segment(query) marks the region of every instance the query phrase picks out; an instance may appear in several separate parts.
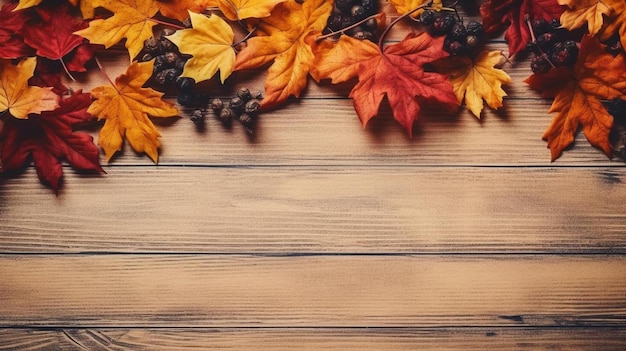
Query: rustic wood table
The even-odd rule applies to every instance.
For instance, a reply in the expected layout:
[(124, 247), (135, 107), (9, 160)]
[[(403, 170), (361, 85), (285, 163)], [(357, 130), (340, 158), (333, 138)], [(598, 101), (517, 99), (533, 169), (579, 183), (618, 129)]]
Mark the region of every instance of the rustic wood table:
[[(464, 110), (451, 118), (427, 112), (417, 124), (412, 140), (393, 119), (388, 106), (363, 130), (347, 95), (349, 87), (310, 83), (303, 97), (262, 115), (254, 138), (249, 138), (239, 124), (227, 131), (210, 115), (201, 131), (185, 116), (173, 121), (157, 121), (163, 144), (158, 165), (127, 147), (105, 167), (105, 175), (80, 174), (68, 166), (58, 195), (39, 183), (32, 166), (21, 175), (0, 181), (0, 350), (269, 350), (581, 350), (622, 351), (626, 349), (626, 170), (622, 161), (608, 159), (579, 135), (575, 146), (554, 163), (541, 136), (550, 121), (549, 101), (540, 98), (521, 81), (531, 73), (527, 59), (504, 66), (515, 82), (505, 87), (509, 95), (500, 111), (486, 110), (480, 122)], [(239, 86), (262, 89), (264, 76), (253, 72), (239, 72), (232, 77), (225, 90), (233, 91)], [(116, 50), (99, 55), (112, 76), (125, 70), (125, 53)], [(106, 82), (98, 73), (80, 77), (73, 87), (88, 89)], [(488, 44), (495, 49), (507, 49), (503, 39)]]

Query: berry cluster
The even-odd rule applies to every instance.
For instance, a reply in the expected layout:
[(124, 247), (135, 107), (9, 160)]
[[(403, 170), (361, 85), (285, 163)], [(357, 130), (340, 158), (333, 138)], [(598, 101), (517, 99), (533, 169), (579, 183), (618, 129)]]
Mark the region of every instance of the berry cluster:
[(184, 106), (201, 106), (207, 98), (194, 93), (195, 81), (191, 78), (185, 77), (181, 77), (185, 63), (190, 57), (180, 53), (178, 47), (171, 41), (166, 36), (173, 34), (174, 30), (167, 28), (160, 33), (159, 37), (152, 37), (144, 42), (144, 46), (138, 57), (138, 61), (145, 62), (154, 59), (154, 67), (152, 76), (147, 84), (159, 91), (165, 91), (173, 87), (178, 90), (178, 103)]
[(474, 57), (480, 50), (481, 42), (484, 37), (484, 30), (482, 26), (479, 22), (472, 20), (466, 25), (459, 21), (455, 14), (430, 9), (426, 9), (420, 14), (419, 19), (422, 24), (429, 27), (430, 34), (434, 36), (445, 36), (444, 43), (444, 50), (453, 55)]
[(549, 22), (541, 19), (532, 21), (530, 27), (534, 36), (534, 40), (529, 45), (535, 55), (531, 60), (531, 68), (534, 73), (547, 73), (551, 68), (566, 66), (573, 66), (577, 59), (579, 51), (577, 42), (568, 38), (568, 31), (560, 27), (560, 22), (556, 19)]
[[(379, 12), (377, 0), (335, 0), (333, 11), (328, 20), (327, 25), (323, 33), (327, 34), (335, 32), (340, 32), (349, 27)], [(370, 18), (357, 26), (345, 31), (345, 34), (363, 40), (363, 39), (374, 40), (378, 24), (376, 18)]]
[(261, 98), (261, 92), (251, 93), (248, 88), (240, 88), (236, 93), (236, 95), (226, 102), (218, 98), (212, 100), (209, 106), (223, 125), (227, 127), (231, 127), (233, 119), (239, 121), (245, 128), (249, 134), (253, 134), (260, 107), (259, 99)]

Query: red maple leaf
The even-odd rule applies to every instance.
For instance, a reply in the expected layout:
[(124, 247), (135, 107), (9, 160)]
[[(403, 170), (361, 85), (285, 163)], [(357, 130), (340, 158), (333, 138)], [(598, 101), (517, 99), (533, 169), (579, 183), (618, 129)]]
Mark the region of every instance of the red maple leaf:
[(88, 27), (88, 21), (82, 20), (74, 16), (70, 12), (71, 8), (69, 4), (64, 3), (51, 6), (38, 6), (36, 9), (36, 14), (20, 31), (25, 43), (35, 49), (37, 55), (53, 60), (62, 60), (69, 71), (85, 71), (84, 65), (93, 55), (94, 50), (91, 46), (84, 38), (74, 34), (74, 32)]
[(30, 55), (32, 54), (32, 49), (26, 45), (23, 38), (18, 33), (23, 27), (25, 22), (29, 19), (25, 11), (13, 11), (17, 5), (17, 3), (5, 3), (0, 10), (0, 58), (7, 59), (13, 59)]
[(0, 158), (5, 171), (10, 172), (24, 168), (31, 156), (39, 178), (43, 182), (50, 185), (56, 192), (63, 173), (60, 159), (64, 159), (76, 169), (104, 172), (99, 163), (99, 150), (93, 142), (93, 137), (85, 133), (72, 131), (73, 125), (86, 122), (94, 118), (86, 111), (92, 101), (90, 94), (79, 92), (61, 101), (59, 106), (55, 111), (44, 112), (40, 115), (32, 115), (27, 119), (8, 118), (0, 134), (2, 145), (0, 149)]
[(386, 96), (392, 110), (394, 119), (400, 123), (411, 137), (414, 122), (418, 117), (424, 104), (437, 104), (450, 110), (456, 110), (459, 104), (452, 85), (445, 75), (425, 70), (424, 65), (447, 55), (443, 50), (443, 37), (433, 38), (427, 33), (416, 34), (410, 33), (405, 39), (382, 50), (370, 41), (354, 39), (348, 36), (342, 36), (336, 45), (326, 41), (314, 47), (315, 57), (311, 71), (312, 76), (318, 81), (325, 78), (331, 78), (333, 83), (340, 83), (357, 76), (359, 81), (349, 94), (354, 100), (354, 107), (364, 127), (369, 120), (377, 115), (382, 100)]
[(542, 19), (549, 22), (553, 19), (558, 19), (565, 8), (557, 3), (557, 0), (488, 0), (481, 5), (480, 10), (483, 20), (483, 27), (488, 35), (498, 34), (502, 30), (508, 27), (505, 36), (509, 46), (509, 55), (513, 55), (523, 50), (531, 37), (527, 21)]

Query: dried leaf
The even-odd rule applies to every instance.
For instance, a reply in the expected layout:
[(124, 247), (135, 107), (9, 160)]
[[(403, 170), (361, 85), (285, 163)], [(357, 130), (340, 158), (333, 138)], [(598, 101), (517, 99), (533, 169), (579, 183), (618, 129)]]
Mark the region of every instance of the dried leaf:
[(97, 19), (90, 22), (89, 27), (74, 33), (88, 39), (93, 44), (101, 44), (108, 48), (126, 38), (125, 46), (128, 49), (131, 61), (139, 54), (143, 47), (144, 41), (153, 36), (152, 29), (157, 23), (150, 19), (158, 12), (159, 8), (158, 2), (151, 0), (94, 0), (92, 4), (96, 7), (101, 6), (113, 12), (113, 16), (105, 19)]
[(559, 5), (565, 5), (569, 8), (560, 16), (561, 24), (564, 28), (571, 29), (579, 28), (585, 24), (588, 26), (588, 31), (590, 35), (595, 35), (599, 32), (603, 25), (605, 16), (609, 16), (613, 11), (613, 7), (617, 5), (619, 2), (623, 3), (623, 0), (558, 0)]
[(550, 71), (544, 74), (534, 74), (526, 80), (530, 87), (542, 93), (543, 97), (553, 97), (554, 101), (549, 111), (557, 113), (550, 126), (546, 131), (543, 136), (551, 150), (552, 160), (557, 159), (562, 153), (574, 140), (578, 127), (582, 125), (582, 130), (591, 144), (603, 150), (607, 156), (611, 156), (611, 145), (609, 139), (609, 133), (613, 124), (613, 119), (602, 104), (601, 99), (626, 98), (626, 61), (623, 55), (614, 56), (606, 52), (597, 39), (585, 36), (582, 41), (578, 59), (573, 69), (562, 67)]
[(265, 84), (265, 97), (262, 102), (262, 106), (269, 106), (276, 105), (284, 101), (291, 95), (298, 97), (306, 85), (309, 69), (313, 59), (312, 49), (306, 38), (313, 31), (321, 32), (326, 26), (327, 20), (333, 7), (332, 2), (324, 0), (306, 0), (302, 5), (294, 0), (289, 0), (276, 6), (271, 16), (264, 19), (259, 23), (257, 31), (258, 35), (248, 40), (248, 44), (237, 56), (234, 69), (239, 70), (259, 67), (273, 61), (270, 67)]
[(196, 13), (200, 13), (207, 8), (210, 4), (210, 0), (159, 0), (160, 13), (164, 16), (182, 21), (186, 20), (189, 16), (188, 11), (191, 11)]
[(213, 6), (218, 7), (225, 17), (232, 21), (235, 21), (250, 18), (262, 18), (270, 16), (271, 12), (277, 4), (284, 2), (285, 0), (209, 0), (209, 6)]
[(193, 55), (185, 64), (182, 76), (194, 78), (197, 82), (211, 79), (219, 70), (222, 83), (229, 77), (232, 72), (236, 56), (232, 46), (234, 38), (234, 34), (231, 26), (218, 16), (207, 17), (203, 15), (189, 12), (193, 28), (178, 31), (168, 37), (171, 41), (177, 45), (181, 53)]
[(443, 50), (443, 37), (433, 38), (426, 32), (416, 36), (411, 33), (403, 41), (385, 48), (382, 53), (377, 46), (369, 41), (362, 41), (343, 35), (335, 45), (324, 42), (315, 48), (315, 60), (310, 74), (318, 81), (325, 78), (332, 78), (334, 83), (339, 83), (357, 76), (359, 81), (349, 94), (354, 100), (355, 109), (364, 126), (377, 114), (383, 98), (387, 96), (394, 117), (406, 130), (411, 137), (414, 122), (418, 117), (423, 104), (437, 104), (453, 111), (459, 106), (451, 84), (443, 74), (423, 70), (425, 65), (447, 55)]
[(483, 98), (491, 108), (496, 109), (502, 106), (503, 97), (507, 95), (501, 86), (512, 82), (511, 78), (502, 70), (494, 67), (499, 63), (502, 58), (502, 53), (499, 51), (482, 51), (473, 61), (469, 57), (457, 56), (446, 57), (433, 63), (439, 72), (447, 75), (454, 87), (454, 91), (460, 104), (464, 101), (468, 109), (479, 119), (483, 109)]
[(19, 0), (19, 2), (17, 6), (14, 10), (15, 11), (21, 10), (39, 5), (42, 1), (43, 0)]
[(1, 132), (0, 138), (3, 142), (0, 151), (0, 156), (4, 170), (10, 172), (20, 169), (27, 164), (31, 155), (39, 178), (43, 182), (50, 185), (54, 190), (58, 190), (60, 180), (63, 174), (61, 160), (65, 160), (76, 169), (104, 172), (99, 163), (99, 150), (93, 142), (93, 137), (87, 134), (73, 131), (73, 125), (91, 120), (93, 117), (86, 112), (92, 100), (90, 94), (79, 92), (65, 99), (60, 101), (60, 106), (53, 111), (44, 112), (27, 120), (8, 119)]
[(11, 59), (33, 55), (33, 50), (24, 43), (24, 39), (19, 33), (19, 32), (29, 18), (25, 11), (21, 11), (13, 12), (18, 4), (12, 3), (5, 3), (0, 9), (0, 58)]
[(88, 112), (106, 121), (100, 132), (98, 143), (104, 150), (108, 162), (114, 154), (121, 149), (124, 137), (128, 140), (133, 149), (138, 152), (144, 152), (156, 163), (158, 159), (159, 132), (148, 117), (170, 117), (178, 115), (178, 110), (162, 99), (163, 94), (152, 89), (142, 87), (150, 77), (153, 71), (153, 61), (143, 63), (133, 62), (125, 72), (115, 80), (115, 86), (104, 85), (94, 88), (91, 92), (92, 96), (96, 99), (90, 107)]
[(36, 65), (36, 57), (23, 59), (15, 66), (8, 60), (0, 59), (0, 113), (7, 112), (15, 118), (26, 119), (30, 113), (38, 114), (44, 111), (48, 111), (57, 109), (59, 97), (50, 90), (53, 88), (45, 88), (29, 86), (28, 81), (33, 75)]

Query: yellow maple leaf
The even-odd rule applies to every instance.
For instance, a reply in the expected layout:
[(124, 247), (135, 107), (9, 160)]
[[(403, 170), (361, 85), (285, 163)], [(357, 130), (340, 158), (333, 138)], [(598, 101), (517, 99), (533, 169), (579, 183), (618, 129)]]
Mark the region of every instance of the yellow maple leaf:
[(189, 17), (188, 12), (189, 11), (200, 13), (204, 10), (209, 6), (211, 6), (209, 0), (159, 0), (160, 13), (164, 16), (182, 21), (186, 20)]
[(94, 16), (95, 8), (94, 10), (94, 5), (91, 3), (95, 0), (68, 0), (73, 6), (77, 6), (80, 1), (80, 8), (83, 18), (86, 19), (93, 18)]
[(88, 39), (91, 43), (104, 45), (108, 48), (126, 38), (125, 45), (129, 52), (131, 60), (137, 56), (142, 49), (145, 40), (153, 36), (152, 29), (157, 23), (150, 19), (159, 11), (159, 6), (157, 2), (152, 0), (94, 0), (91, 4), (95, 7), (101, 6), (113, 12), (113, 16), (105, 19), (97, 19), (90, 22), (89, 27), (74, 33)]
[(309, 34), (315, 31), (321, 32), (325, 27), (333, 6), (332, 2), (324, 0), (307, 0), (300, 4), (294, 0), (290, 0), (277, 5), (270, 17), (262, 19), (257, 28), (258, 35), (248, 40), (247, 45), (237, 56), (234, 70), (239, 70), (259, 67), (273, 61), (269, 69), (265, 84), (265, 97), (262, 102), (263, 107), (279, 104), (292, 95), (297, 97), (307, 84), (308, 73), (314, 57), (310, 44), (306, 40)]
[(502, 70), (494, 67), (502, 60), (502, 55), (500, 51), (483, 51), (472, 61), (469, 57), (452, 56), (433, 62), (439, 72), (447, 75), (454, 88), (459, 103), (465, 102), (466, 107), (479, 119), (483, 108), (483, 99), (491, 108), (496, 109), (502, 106), (503, 97), (508, 95), (502, 88), (502, 84), (507, 84), (512, 82), (510, 76)]
[(572, 30), (587, 24), (589, 35), (596, 35), (601, 29), (604, 23), (604, 18), (613, 12), (613, 8), (619, 6), (619, 1), (623, 2), (625, 0), (558, 0), (559, 5), (565, 5), (569, 8), (562, 14), (560, 19), (562, 27)]
[(182, 74), (182, 76), (194, 78), (197, 82), (211, 79), (219, 70), (222, 83), (228, 78), (232, 72), (236, 56), (232, 45), (234, 38), (234, 34), (232, 29), (228, 23), (219, 17), (214, 15), (209, 17), (191, 12), (189, 12), (192, 24), (192, 28), (178, 31), (168, 37), (171, 41), (177, 45), (181, 53), (193, 55), (186, 63)]
[(42, 1), (43, 0), (20, 0), (18, 4), (14, 10), (12, 11), (16, 11), (32, 7), (39, 5)]
[(413, 11), (410, 16), (416, 18), (423, 12), (423, 9), (416, 10), (418, 7), (430, 4), (429, 6), (432, 10), (437, 11), (441, 11), (443, 7), (442, 0), (432, 0), (434, 1), (426, 0), (390, 0), (390, 2), (395, 9), (398, 14), (402, 15), (408, 12)]
[(232, 21), (234, 21), (249, 18), (262, 18), (270, 16), (272, 10), (276, 5), (287, 0), (209, 0), (210, 6), (218, 7), (225, 17)]
[(115, 86), (106, 85), (94, 88), (91, 93), (95, 100), (87, 111), (100, 119), (107, 119), (100, 132), (98, 143), (104, 150), (108, 162), (114, 154), (121, 149), (124, 137), (128, 140), (133, 149), (138, 152), (144, 152), (156, 163), (158, 159), (159, 132), (148, 117), (170, 117), (178, 115), (178, 110), (170, 103), (162, 100), (163, 94), (152, 89), (142, 87), (150, 77), (153, 71), (153, 61), (140, 63), (134, 61), (124, 74), (120, 75), (115, 81)]
[(51, 111), (55, 109), (59, 106), (59, 96), (52, 92), (52, 88), (43, 88), (28, 85), (28, 81), (33, 75), (36, 65), (36, 58), (32, 57), (24, 59), (15, 66), (11, 62), (11, 60), (0, 59), (0, 114), (7, 112), (13, 117), (21, 119), (27, 119), (30, 113), (38, 114), (44, 111)]

